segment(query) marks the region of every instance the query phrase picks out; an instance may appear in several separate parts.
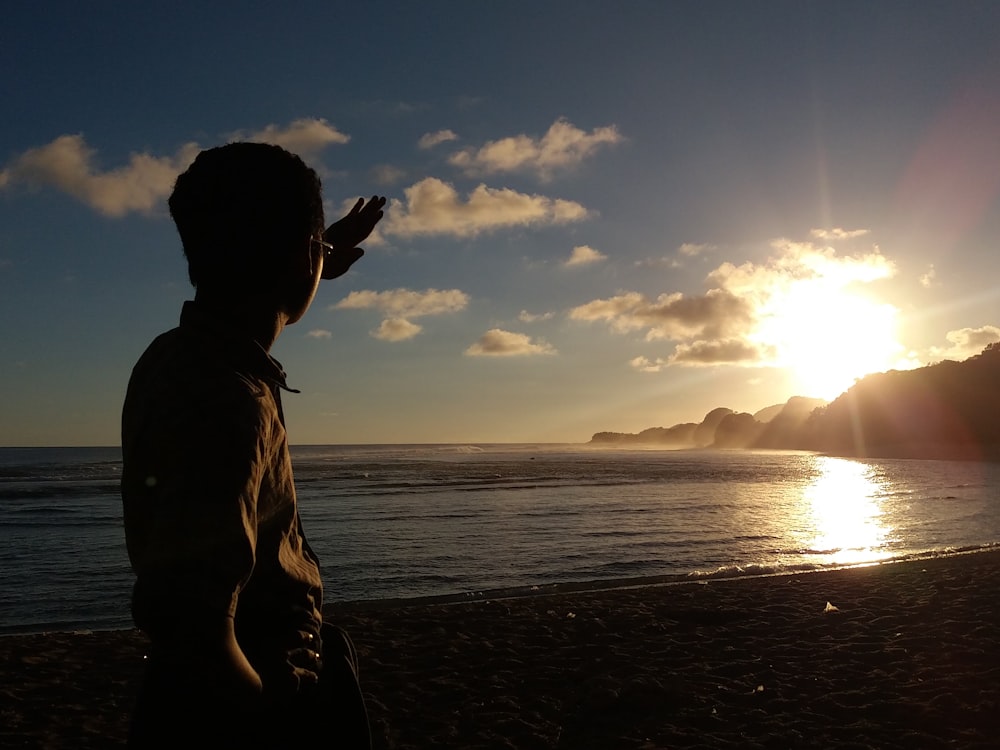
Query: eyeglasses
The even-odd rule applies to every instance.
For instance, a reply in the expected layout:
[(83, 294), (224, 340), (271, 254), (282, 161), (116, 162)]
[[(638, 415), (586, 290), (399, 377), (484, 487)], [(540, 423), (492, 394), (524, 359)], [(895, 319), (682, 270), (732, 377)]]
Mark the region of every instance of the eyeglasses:
[(311, 241), (323, 247), (326, 254), (332, 253), (336, 249), (335, 246), (319, 238), (313, 237)]

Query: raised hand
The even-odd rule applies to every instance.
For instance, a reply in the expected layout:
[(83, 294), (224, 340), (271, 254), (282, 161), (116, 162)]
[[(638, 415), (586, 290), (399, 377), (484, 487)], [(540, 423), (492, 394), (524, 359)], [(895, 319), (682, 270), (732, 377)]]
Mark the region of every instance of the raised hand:
[(324, 241), (333, 246), (333, 250), (328, 250), (324, 259), (322, 278), (331, 279), (341, 276), (364, 254), (363, 249), (357, 246), (369, 236), (383, 216), (383, 209), (387, 198), (380, 196), (372, 196), (367, 202), (361, 197), (347, 215), (328, 227), (323, 236)]

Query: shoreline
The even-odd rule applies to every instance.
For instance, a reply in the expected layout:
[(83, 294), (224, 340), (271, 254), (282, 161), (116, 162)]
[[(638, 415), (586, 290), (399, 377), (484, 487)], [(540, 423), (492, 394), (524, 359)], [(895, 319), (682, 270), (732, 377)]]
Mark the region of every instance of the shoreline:
[[(632, 589), (692, 585), (710, 581), (745, 581), (761, 578), (814, 575), (829, 572), (979, 554), (1000, 553), (1000, 541), (983, 545), (910, 553), (897, 557), (854, 563), (835, 563), (821, 567), (784, 568), (778, 569), (752, 564), (724, 566), (713, 571), (571, 581), (532, 585), (523, 585), (473, 591), (405, 597), (336, 601), (324, 603), (324, 617), (344, 612), (393, 610), (410, 607), (437, 606), (562, 595), (576, 593), (598, 593)], [(0, 633), (0, 638), (40, 635), (82, 635), (94, 633), (130, 632), (132, 628), (130, 623), (126, 626), (97, 627), (83, 626), (69, 628), (55, 627), (39, 627)]]
[(599, 593), (633, 589), (694, 585), (710, 581), (745, 581), (754, 579), (793, 576), (802, 576), (839, 571), (979, 554), (1000, 553), (1000, 542), (977, 546), (913, 553), (897, 557), (854, 563), (834, 563), (827, 566), (796, 569), (773, 569), (755, 564), (725, 566), (714, 571), (572, 581), (522, 586), (515, 586), (460, 593), (378, 599), (328, 602), (324, 606), (324, 612), (395, 609), (407, 607), (436, 606), (562, 595), (574, 593)]
[[(376, 749), (497, 747), (530, 748), (660, 748), (769, 747), (987, 748), (1000, 732), (1000, 550), (991, 550), (799, 574), (700, 580), (676, 584), (556, 592), (463, 602), (369, 607), (335, 603), (326, 607), (331, 620), (348, 630), (357, 645)], [(134, 630), (4, 636), (0, 640), (0, 745), (8, 747), (89, 748), (121, 747), (140, 674), (144, 637)]]

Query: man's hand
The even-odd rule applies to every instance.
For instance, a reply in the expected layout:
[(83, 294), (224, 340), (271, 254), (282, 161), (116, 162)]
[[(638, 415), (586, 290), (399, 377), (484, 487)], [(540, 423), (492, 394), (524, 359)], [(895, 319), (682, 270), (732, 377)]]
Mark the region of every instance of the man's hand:
[(361, 197), (347, 215), (327, 228), (323, 236), (324, 241), (334, 246), (334, 250), (328, 250), (324, 259), (322, 279), (332, 279), (343, 275), (365, 253), (358, 245), (366, 239), (383, 216), (383, 208), (386, 202), (385, 197), (373, 196), (367, 202)]

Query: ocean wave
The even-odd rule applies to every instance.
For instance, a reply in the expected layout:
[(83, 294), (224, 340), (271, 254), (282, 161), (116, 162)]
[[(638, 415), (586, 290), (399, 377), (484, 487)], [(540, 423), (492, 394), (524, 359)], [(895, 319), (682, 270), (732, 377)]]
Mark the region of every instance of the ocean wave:
[(697, 571), (687, 574), (686, 579), (698, 580), (707, 579), (725, 579), (742, 577), (772, 575), (786, 573), (798, 573), (822, 569), (822, 565), (811, 563), (781, 564), (750, 563), (741, 565), (725, 565), (710, 571)]
[(67, 498), (93, 498), (103, 496), (113, 497), (120, 500), (120, 483), (89, 483), (71, 481), (63, 482), (42, 481), (44, 482), (20, 483), (13, 485), (0, 484), (0, 500), (33, 500), (40, 499), (45, 500)]
[[(691, 580), (718, 579), (792, 574), (857, 567), (862, 567), (908, 561), (933, 559), (962, 554), (971, 554), (996, 550), (1000, 550), (1000, 543), (989, 543), (985, 544), (949, 547), (904, 553), (887, 557), (874, 557), (870, 560), (854, 561), (848, 564), (835, 562), (823, 563), (800, 562), (796, 563), (756, 563), (724, 565), (709, 571), (697, 571), (686, 574), (685, 578)], [(818, 552), (815, 554), (833, 554), (842, 550), (834, 550), (827, 552)]]

